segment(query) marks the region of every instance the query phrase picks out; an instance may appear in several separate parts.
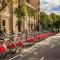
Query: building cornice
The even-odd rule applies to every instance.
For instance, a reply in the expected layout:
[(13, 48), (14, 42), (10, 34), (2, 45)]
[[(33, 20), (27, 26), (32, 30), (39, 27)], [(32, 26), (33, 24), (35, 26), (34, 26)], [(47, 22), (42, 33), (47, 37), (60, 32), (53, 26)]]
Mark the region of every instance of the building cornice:
[(33, 9), (36, 10), (36, 8), (35, 8), (30, 4), (26, 2), (25, 2), (28, 7)]

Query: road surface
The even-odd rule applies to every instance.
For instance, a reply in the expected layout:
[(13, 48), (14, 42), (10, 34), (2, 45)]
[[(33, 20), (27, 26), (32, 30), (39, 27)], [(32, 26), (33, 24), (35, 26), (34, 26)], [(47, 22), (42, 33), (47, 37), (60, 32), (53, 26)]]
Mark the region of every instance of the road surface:
[(11, 60), (60, 60), (60, 44), (59, 44), (56, 46), (51, 45), (53, 46), (45, 46), (41, 47), (43, 46), (40, 47), (36, 50), (30, 53), (31, 52), (26, 53), (25, 55), (21, 54), (21, 55), (14, 59)]
[[(46, 40), (47, 43), (49, 43), (45, 45), (42, 43), (42, 44), (40, 44), (40, 46), (38, 48), (33, 48), (33, 49), (22, 54), (20, 54), (8, 60), (60, 60), (60, 34), (57, 35), (51, 38), (50, 38), (50, 41), (48, 41), (49, 39)], [(48, 41), (48, 42), (47, 42)]]

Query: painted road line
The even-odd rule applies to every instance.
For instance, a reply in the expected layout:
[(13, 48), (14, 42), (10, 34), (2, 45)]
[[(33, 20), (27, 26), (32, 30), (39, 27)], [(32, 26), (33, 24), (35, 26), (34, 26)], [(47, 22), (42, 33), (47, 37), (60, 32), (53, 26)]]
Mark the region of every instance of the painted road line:
[[(10, 59), (8, 60), (12, 60), (18, 57), (19, 55), (21, 58), (19, 60), (31, 53), (41, 46), (41, 45), (38, 44), (33, 47), (29, 49), (25, 52), (21, 52), (23, 53), (17, 55)], [(28, 52), (27, 54), (23, 55), (24, 53)], [(21, 57), (21, 55), (22, 55), (22, 56)]]
[(44, 60), (44, 56), (40, 58), (40, 60)]
[(20, 57), (23, 55), (19, 54), (10, 59), (8, 60), (11, 60), (15, 58)]
[(48, 46), (50, 44), (46, 43), (42, 43), (39, 45), (44, 46)]
[(39, 54), (37, 53), (39, 52), (34, 52), (35, 55)]
[[(34, 51), (31, 51), (21, 57), (18, 59), (20, 60), (24, 57), (33, 52)], [(14, 57), (8, 60), (15, 60), (15, 58), (16, 58), (20, 55), (17, 55), (17, 57)]]
[[(20, 56), (21, 58), (19, 60), (36, 50), (38, 47), (41, 47), (39, 46), (37, 47), (37, 48), (35, 48), (36, 46), (31, 49), (28, 49), (26, 52), (23, 52), (21, 54), (19, 54), (13, 57), (14, 57), (9, 59), (9, 60), (12, 60)], [(25, 55), (22, 55), (23, 53), (29, 52), (26, 54)], [(33, 49), (33, 50), (32, 50)], [(30, 51), (30, 52), (29, 51)], [(22, 56), (21, 55), (22, 55)]]
[(59, 42), (58, 44), (60, 44)]
[(27, 53), (26, 52), (28, 53), (24, 55), (26, 55), (30, 52), (27, 51), (22, 53), (21, 53), (9, 59), (9, 60), (13, 60), (18, 57), (22, 57), (21, 58), (24, 56), (23, 53)]
[(31, 53), (35, 51), (36, 49), (33, 50), (23, 56), (18, 60), (20, 60), (24, 57)]
[(54, 44), (50, 47), (53, 48), (55, 45)]

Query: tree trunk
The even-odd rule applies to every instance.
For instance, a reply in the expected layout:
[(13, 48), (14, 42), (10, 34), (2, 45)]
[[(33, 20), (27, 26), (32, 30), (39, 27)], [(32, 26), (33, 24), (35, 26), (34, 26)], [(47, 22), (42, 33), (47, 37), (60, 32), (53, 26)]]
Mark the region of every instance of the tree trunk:
[(51, 27), (51, 32), (55, 32), (53, 30), (53, 24)]
[(25, 29), (25, 21), (23, 17), (23, 32)]
[(30, 25), (30, 15), (29, 18), (29, 34), (31, 32)]
[(28, 11), (29, 22), (28, 24), (29, 26), (29, 34), (30, 32), (30, 16)]
[(35, 15), (34, 17), (34, 37), (35, 35)]
[(18, 20), (18, 32), (22, 31), (21, 30), (21, 24), (22, 22)]
[[(21, 31), (22, 19), (21, 21), (20, 17), (18, 13), (18, 32), (22, 32)], [(18, 0), (18, 8), (19, 8), (21, 1), (22, 0)]]

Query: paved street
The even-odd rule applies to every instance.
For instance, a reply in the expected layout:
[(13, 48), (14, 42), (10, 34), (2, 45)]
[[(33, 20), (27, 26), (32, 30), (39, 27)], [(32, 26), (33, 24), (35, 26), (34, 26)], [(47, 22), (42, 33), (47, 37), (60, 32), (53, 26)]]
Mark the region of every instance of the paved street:
[[(38, 48), (35, 49), (35, 48), (31, 50), (29, 50), (25, 53), (21, 54), (16, 57), (14, 57), (11, 59), (9, 60), (60, 60), (60, 36), (59, 38), (60, 34), (56, 34), (58, 35), (51, 37), (40, 43)], [(51, 39), (48, 41), (46, 40)], [(44, 44), (44, 42), (45, 42), (45, 43)]]
[(17, 59), (20, 60), (58, 60), (59, 59), (60, 60), (60, 51), (59, 53), (60, 49), (60, 45), (57, 46), (53, 48), (45, 47), (41, 47), (37, 49), (37, 50), (26, 56), (21, 59)]
[(60, 60), (60, 0), (0, 0), (0, 60)]
[(30, 53), (31, 54), (26, 53), (25, 55), (21, 55), (14, 59), (11, 60), (60, 60), (60, 51), (59, 53), (60, 49), (60, 45), (58, 45), (54, 47), (48, 46), (44, 47), (46, 46), (40, 47), (36, 50)]

